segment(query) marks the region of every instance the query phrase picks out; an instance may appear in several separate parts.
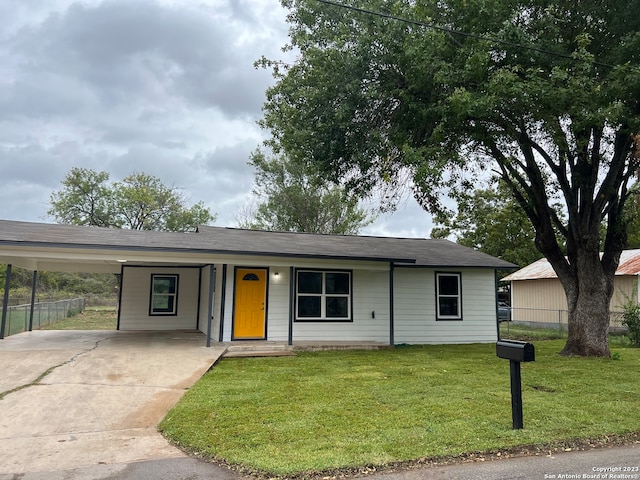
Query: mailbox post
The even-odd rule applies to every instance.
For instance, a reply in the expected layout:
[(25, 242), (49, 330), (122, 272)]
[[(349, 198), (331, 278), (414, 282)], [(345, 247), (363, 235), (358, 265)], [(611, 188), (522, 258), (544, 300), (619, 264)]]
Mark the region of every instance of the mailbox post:
[(512, 405), (512, 417), (513, 429), (523, 429), (522, 393), (521, 380), (521, 362), (528, 362), (535, 361), (535, 348), (531, 343), (512, 340), (499, 340), (496, 344), (496, 353), (498, 357), (510, 360), (511, 401)]

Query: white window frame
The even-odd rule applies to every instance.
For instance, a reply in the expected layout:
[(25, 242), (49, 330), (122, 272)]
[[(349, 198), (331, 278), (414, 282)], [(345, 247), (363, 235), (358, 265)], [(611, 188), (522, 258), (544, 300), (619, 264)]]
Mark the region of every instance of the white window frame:
[[(352, 306), (353, 304), (352, 298), (353, 290), (353, 275), (351, 270), (329, 270), (307, 269), (296, 269), (295, 276), (295, 321), (300, 322), (313, 322), (317, 321), (330, 322), (352, 322), (353, 316)], [(322, 293), (307, 293), (298, 291), (299, 285), (298, 279), (300, 273), (314, 273), (322, 275)], [(337, 274), (335, 273), (348, 275), (349, 288), (349, 292), (345, 294), (333, 293), (327, 293), (326, 282), (327, 274)], [(299, 316), (299, 297), (320, 297), (321, 316), (317, 317)], [(328, 298), (347, 298), (347, 316), (341, 317), (327, 316), (326, 306)]]
[[(436, 272), (435, 278), (436, 296), (436, 320), (462, 320), (462, 285), (461, 278), (462, 274), (459, 272)], [(457, 281), (457, 293), (455, 294), (440, 293), (440, 277), (455, 277)], [(442, 314), (440, 308), (440, 298), (457, 298), (457, 313), (454, 315), (446, 314)]]

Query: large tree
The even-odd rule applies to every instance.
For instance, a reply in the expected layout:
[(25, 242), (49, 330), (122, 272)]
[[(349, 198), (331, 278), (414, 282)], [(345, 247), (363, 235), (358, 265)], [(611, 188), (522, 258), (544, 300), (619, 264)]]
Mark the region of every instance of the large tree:
[(359, 234), (360, 229), (372, 222), (373, 214), (360, 207), (358, 196), (349, 196), (343, 187), (327, 180), (317, 173), (312, 166), (283, 157), (266, 156), (263, 152), (257, 151), (252, 154), (250, 163), (255, 169), (255, 187), (253, 193), (257, 203), (249, 209), (240, 223), (242, 227), (262, 230), (351, 235)]
[[(621, 251), (627, 246), (627, 230), (623, 209), (639, 162), (640, 92), (640, 1), (458, 0), (343, 0), (343, 7), (324, 0), (282, 0), (289, 10), (291, 48), (299, 53), (293, 65), (272, 64), (278, 82), (267, 93), (263, 125), (273, 133), (272, 145), (293, 157), (310, 159), (334, 179), (349, 179), (354, 190), (365, 193), (407, 171), (412, 175), (416, 198), (431, 212), (442, 211), (442, 192), (470, 191), (477, 177), (493, 171), (508, 186), (534, 226), (536, 247), (552, 264), (566, 292), (569, 311), (569, 334), (563, 353), (569, 355), (608, 356), (609, 301), (613, 292), (613, 279)], [(561, 203), (565, 215), (561, 218), (551, 205)], [(606, 223), (604, 241), (600, 241), (600, 225)]]
[(47, 213), (60, 223), (141, 230), (192, 231), (199, 225), (212, 222), (216, 217), (201, 202), (188, 206), (188, 200), (178, 189), (164, 185), (158, 178), (144, 173), (136, 172), (126, 177), (120, 182), (109, 183), (109, 173), (76, 167), (71, 169), (62, 182), (62, 189), (51, 194), (50, 207)]

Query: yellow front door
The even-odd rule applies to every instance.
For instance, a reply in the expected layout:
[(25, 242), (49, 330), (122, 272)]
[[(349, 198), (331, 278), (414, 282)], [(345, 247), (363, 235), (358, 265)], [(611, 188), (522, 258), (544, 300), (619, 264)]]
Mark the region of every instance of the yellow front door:
[(235, 297), (235, 310), (233, 335), (234, 339), (260, 339), (265, 338), (265, 315), (266, 293), (266, 282), (267, 272), (263, 269), (236, 269), (235, 284), (236, 288)]

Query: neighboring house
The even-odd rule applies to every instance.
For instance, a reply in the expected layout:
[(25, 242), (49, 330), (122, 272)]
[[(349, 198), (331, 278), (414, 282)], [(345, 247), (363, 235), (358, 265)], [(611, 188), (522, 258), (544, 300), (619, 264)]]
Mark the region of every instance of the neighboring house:
[[(501, 281), (511, 283), (511, 298), (512, 320), (519, 321), (555, 324), (567, 322), (567, 304), (565, 292), (555, 272), (546, 259), (541, 259), (505, 277)], [(627, 250), (622, 252), (614, 281), (614, 292), (610, 305), (610, 312), (622, 312), (622, 305), (629, 299), (638, 300), (638, 275), (640, 275), (640, 250)], [(615, 314), (611, 316), (612, 324), (618, 320)]]
[(425, 344), (491, 342), (497, 338), (495, 270), (514, 268), (512, 264), (445, 240), (410, 239), (269, 232), (202, 226), (194, 233), (138, 231), (32, 223), (0, 220), (0, 262), (36, 271), (108, 272), (121, 275), (118, 326), (119, 330), (198, 330), (208, 335), (208, 341), (265, 340), (293, 343), (299, 341), (329, 342), (336, 341)]

